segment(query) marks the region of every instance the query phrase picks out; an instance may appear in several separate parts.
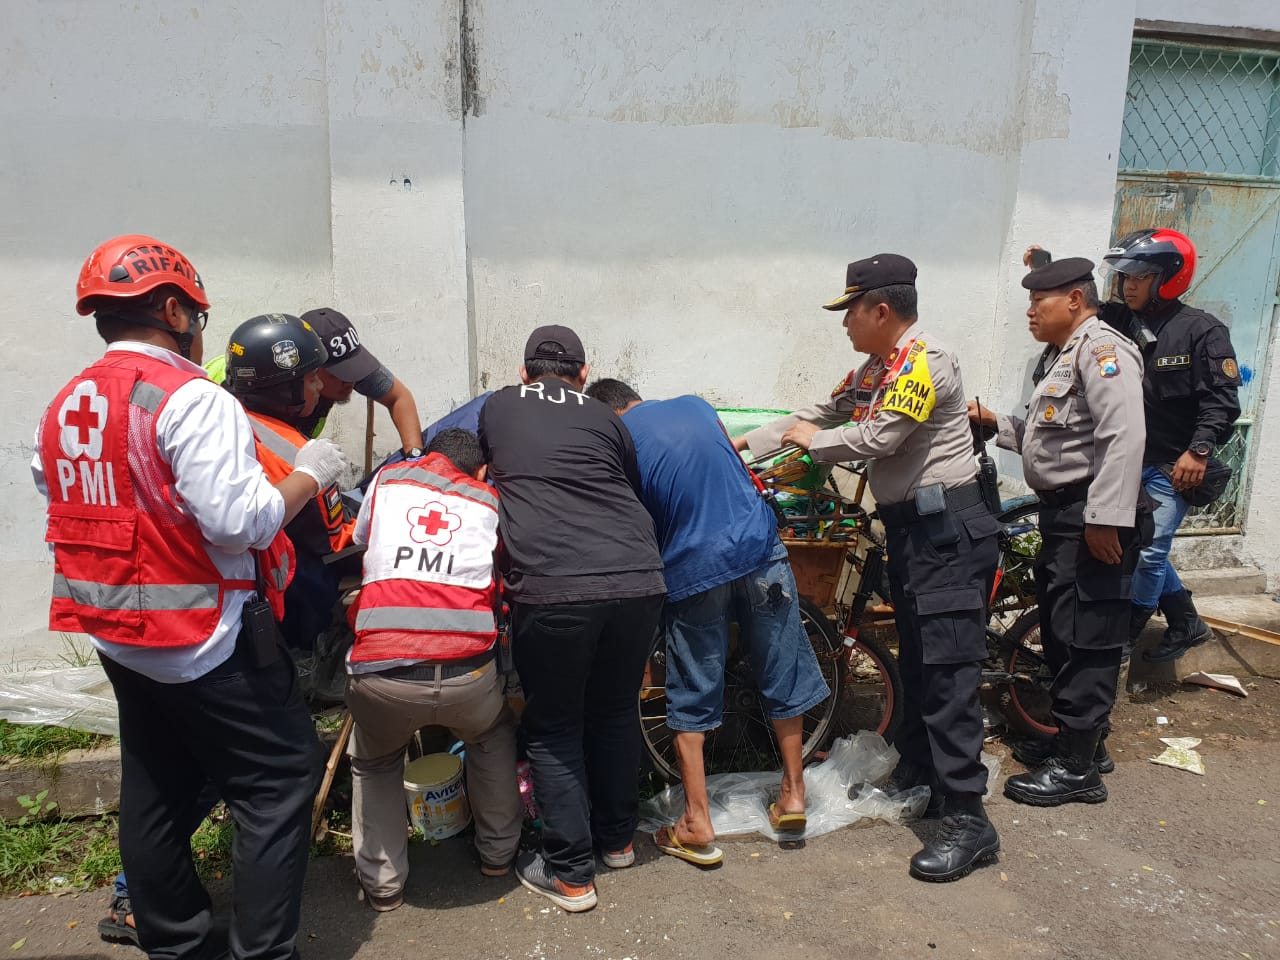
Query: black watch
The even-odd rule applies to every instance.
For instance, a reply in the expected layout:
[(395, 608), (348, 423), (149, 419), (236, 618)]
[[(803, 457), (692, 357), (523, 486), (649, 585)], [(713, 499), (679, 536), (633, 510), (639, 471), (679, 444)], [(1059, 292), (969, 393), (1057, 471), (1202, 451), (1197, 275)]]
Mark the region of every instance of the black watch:
[(1208, 441), (1200, 441), (1190, 445), (1189, 450), (1194, 454), (1201, 457), (1207, 457), (1211, 455), (1214, 449), (1214, 445)]
[(403, 452), (406, 459), (415, 459), (423, 456), (423, 450), (419, 447), (415, 447)]

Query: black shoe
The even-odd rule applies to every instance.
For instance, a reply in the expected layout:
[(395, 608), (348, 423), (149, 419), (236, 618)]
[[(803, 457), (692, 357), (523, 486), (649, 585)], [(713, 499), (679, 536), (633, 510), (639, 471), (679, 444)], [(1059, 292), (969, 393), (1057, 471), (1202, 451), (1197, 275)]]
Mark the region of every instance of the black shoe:
[(1178, 660), (1191, 649), (1207, 641), (1212, 635), (1212, 630), (1198, 615), (1191, 598), (1191, 592), (1185, 589), (1175, 593), (1162, 596), (1160, 608), (1165, 615), (1169, 625), (1160, 644), (1156, 648), (1145, 653), (1143, 658), (1149, 662), (1169, 662)]
[(1037, 806), (1056, 806), (1070, 802), (1101, 803), (1107, 799), (1107, 790), (1094, 759), (1101, 731), (1096, 730), (1087, 732), (1060, 731), (1054, 742), (1054, 755), (1036, 771), (1008, 778), (1004, 786), (1004, 796), (1017, 802)]
[(1000, 849), (999, 838), (993, 826), (984, 814), (949, 809), (936, 836), (911, 858), (909, 872), (912, 877), (929, 882), (947, 882), (960, 879), (984, 862), (994, 860)]
[[(942, 816), (944, 804), (944, 797), (931, 768), (927, 768), (901, 759), (897, 766), (886, 781), (878, 787), (891, 798), (919, 786), (926, 786), (930, 788), (929, 800), (921, 817), (925, 819), (934, 819)], [(855, 799), (860, 791), (862, 784), (856, 784), (850, 787), (849, 794), (850, 799)]]
[[(1015, 760), (1032, 770), (1046, 763), (1053, 756), (1053, 739), (1035, 737), (1016, 741), (1011, 746), (1011, 753)], [(1094, 755), (1094, 761), (1100, 773), (1109, 774), (1115, 771), (1115, 763), (1105, 747), (1105, 733), (1100, 739)]]

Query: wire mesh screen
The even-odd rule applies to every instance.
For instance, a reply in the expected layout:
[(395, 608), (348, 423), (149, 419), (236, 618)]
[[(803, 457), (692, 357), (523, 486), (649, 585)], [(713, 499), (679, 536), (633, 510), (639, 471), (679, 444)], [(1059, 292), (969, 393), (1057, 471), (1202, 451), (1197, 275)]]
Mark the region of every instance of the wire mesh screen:
[(1280, 176), (1280, 55), (1185, 45), (1153, 40), (1133, 43), (1120, 155), (1120, 168), (1131, 170), (1165, 170), (1273, 177)]
[(1215, 456), (1233, 468), (1232, 476), (1222, 496), (1214, 504), (1189, 510), (1183, 523), (1179, 529), (1179, 534), (1212, 532), (1217, 533), (1238, 531), (1242, 524), (1242, 486), (1244, 482), (1248, 450), (1249, 421), (1237, 421), (1232, 435), (1227, 442), (1215, 451)]

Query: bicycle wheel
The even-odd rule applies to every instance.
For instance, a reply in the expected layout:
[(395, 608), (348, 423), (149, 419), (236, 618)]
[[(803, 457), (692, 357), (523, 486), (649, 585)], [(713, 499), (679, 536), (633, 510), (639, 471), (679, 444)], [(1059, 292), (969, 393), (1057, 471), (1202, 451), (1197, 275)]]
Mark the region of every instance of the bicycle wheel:
[(838, 735), (849, 735), (863, 730), (877, 733), (891, 743), (900, 723), (903, 692), (900, 670), (896, 659), (881, 639), (863, 635), (856, 641), (850, 663), (843, 662), (845, 654), (842, 650), (842, 682), (836, 712), (836, 731)]
[(1008, 531), (1007, 539), (1002, 540), (1002, 552), (998, 584), (991, 606), (990, 626), (999, 633), (1007, 631), (1024, 612), (1035, 605), (1034, 567), (1042, 543), (1038, 525), (1040, 502), (1033, 498), (1016, 501), (996, 518)]
[[(737, 625), (731, 625), (730, 647), (726, 661), (723, 717), (721, 725), (704, 736), (704, 763), (707, 774), (781, 769), (782, 762), (771, 724), (764, 714), (750, 662), (737, 641)], [(803, 715), (802, 759), (807, 762), (824, 745), (830, 731), (841, 686), (841, 647), (833, 625), (817, 607), (801, 597), (800, 616), (826, 682), (836, 696), (830, 696)], [(666, 725), (667, 703), (665, 691), (666, 653), (664, 637), (656, 637), (646, 668), (639, 696), (639, 713), (645, 750), (655, 770), (668, 782), (679, 781), (679, 767), (675, 747), (675, 733)]]
[(1004, 635), (1001, 641), (1002, 657), (1005, 669), (1011, 676), (1001, 700), (1001, 709), (1010, 726), (1019, 733), (1039, 737), (1053, 736), (1059, 730), (1051, 711), (1052, 701), (1051, 687), (1054, 676), (1046, 663), (1040, 637), (1039, 609), (1025, 612)]

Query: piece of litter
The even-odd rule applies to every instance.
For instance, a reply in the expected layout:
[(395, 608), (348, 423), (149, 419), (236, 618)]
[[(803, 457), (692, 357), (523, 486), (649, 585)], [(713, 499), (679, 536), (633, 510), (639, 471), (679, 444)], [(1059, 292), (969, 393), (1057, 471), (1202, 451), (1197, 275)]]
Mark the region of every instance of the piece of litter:
[(1169, 719), (1165, 716), (1157, 716), (1156, 721), (1157, 725), (1165, 725), (1169, 724)]
[(1208, 673), (1204, 672), (1195, 672), (1184, 677), (1181, 682), (1227, 691), (1242, 697), (1247, 697), (1248, 693), (1241, 682), (1234, 675)]
[(79, 921), (70, 921), (67, 925), (67, 929), (74, 929), (78, 925)]
[(795, 915), (789, 911), (784, 911), (783, 914), (784, 919), (789, 920)]
[(1183, 770), (1203, 776), (1205, 772), (1202, 756), (1194, 749), (1202, 742), (1199, 738), (1160, 738), (1160, 742), (1164, 743), (1168, 748), (1156, 757), (1149, 758), (1150, 762)]
[(501, 897), (497, 900), (498, 904), (504, 904), (505, 902), (505, 897)]
[(1167, 821), (1163, 820), (1159, 820), (1157, 824), (1161, 826), (1165, 826), (1167, 825)]
[(1267, 801), (1263, 799), (1258, 799), (1257, 804), (1261, 806), (1265, 806), (1267, 803)]
[(760, 858), (761, 854), (757, 852), (750, 854), (751, 858)]
[(538, 912), (541, 914), (549, 914), (550, 912), (550, 908), (545, 908), (541, 910)]
[(1006, 873), (1002, 871), (999, 875), (1001, 882), (1007, 882), (1008, 878)]
[(24, 946), (27, 941), (27, 937), (23, 937), (12, 944), (10, 948), (11, 951), (15, 951), (19, 950)]
[(1140, 868), (1144, 871), (1150, 872), (1154, 872), (1154, 868), (1144, 865)]

